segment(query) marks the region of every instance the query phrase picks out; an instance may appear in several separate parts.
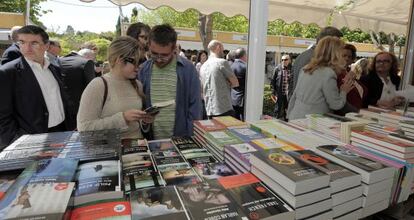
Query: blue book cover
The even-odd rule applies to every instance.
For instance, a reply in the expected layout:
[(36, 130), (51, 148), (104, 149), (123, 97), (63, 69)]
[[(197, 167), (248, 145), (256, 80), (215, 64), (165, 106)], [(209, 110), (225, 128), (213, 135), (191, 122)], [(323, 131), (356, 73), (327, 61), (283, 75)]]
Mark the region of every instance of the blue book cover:
[(230, 129), (228, 130), (241, 139), (246, 142), (248, 142), (255, 139), (261, 139), (266, 137), (266, 136), (250, 128), (228, 128)]

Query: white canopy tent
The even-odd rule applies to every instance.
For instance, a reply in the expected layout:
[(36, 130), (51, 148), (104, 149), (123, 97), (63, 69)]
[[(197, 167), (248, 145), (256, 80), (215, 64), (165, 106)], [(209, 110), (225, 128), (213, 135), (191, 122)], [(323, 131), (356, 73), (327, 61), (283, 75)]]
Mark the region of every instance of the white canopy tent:
[[(383, 31), (387, 33), (404, 34), (408, 33), (407, 28), (413, 25), (411, 13), (413, 9), (412, 0), (316, 0), (206, 0), (108, 0), (117, 5), (126, 5), (130, 3), (139, 3), (150, 9), (155, 9), (161, 6), (168, 6), (178, 11), (184, 11), (190, 8), (194, 8), (204, 14), (210, 14), (214, 12), (220, 12), (227, 16), (243, 15), (249, 18), (249, 44), (248, 49), (249, 53), (246, 100), (246, 120), (251, 121), (257, 120), (262, 113), (263, 99), (257, 97), (263, 97), (264, 76), (265, 54), (265, 47), (267, 28), (267, 21), (277, 19), (281, 19), (289, 23), (295, 21), (306, 24), (314, 23), (322, 27), (327, 25), (328, 18), (332, 19), (331, 26), (341, 27), (346, 26), (352, 29), (357, 28), (367, 31)], [(406, 55), (406, 64), (404, 70), (404, 86), (410, 83), (414, 66), (413, 61), (413, 36), (408, 35), (408, 47)], [(80, 0), (84, 2), (91, 2), (96, 0)]]

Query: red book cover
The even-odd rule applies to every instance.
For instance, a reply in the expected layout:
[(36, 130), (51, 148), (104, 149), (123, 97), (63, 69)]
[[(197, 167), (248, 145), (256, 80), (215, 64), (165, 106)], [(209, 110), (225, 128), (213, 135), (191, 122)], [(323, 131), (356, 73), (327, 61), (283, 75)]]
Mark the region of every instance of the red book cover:
[(105, 202), (99, 203), (83, 206), (76, 208), (72, 211), (71, 218), (73, 220), (83, 220), (96, 219), (111, 218), (119, 216), (130, 216), (131, 214), (131, 210), (130, 203), (127, 201), (112, 201), (110, 202)]

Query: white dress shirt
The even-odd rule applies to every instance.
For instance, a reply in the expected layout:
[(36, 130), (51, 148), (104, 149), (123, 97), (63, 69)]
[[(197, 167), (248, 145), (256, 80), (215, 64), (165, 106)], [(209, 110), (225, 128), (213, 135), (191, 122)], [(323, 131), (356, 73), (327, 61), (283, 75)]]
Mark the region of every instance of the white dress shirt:
[(44, 66), (42, 67), (39, 63), (26, 59), (34, 74), (38, 82), (42, 92), (48, 111), (49, 120), (48, 121), (48, 128), (56, 126), (63, 122), (65, 118), (65, 115), (59, 85), (52, 73), (48, 68), (50, 63), (45, 56)]
[(393, 99), (396, 95), (396, 89), (395, 85), (391, 82), (390, 77), (387, 77), (387, 82), (381, 77), (379, 77), (383, 83), (383, 88), (381, 96), (380, 101), (389, 101)]

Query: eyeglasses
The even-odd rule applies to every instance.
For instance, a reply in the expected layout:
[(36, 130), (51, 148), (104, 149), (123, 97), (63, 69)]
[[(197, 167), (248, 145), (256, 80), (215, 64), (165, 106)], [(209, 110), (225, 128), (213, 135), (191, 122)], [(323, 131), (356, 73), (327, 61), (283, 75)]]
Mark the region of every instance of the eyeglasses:
[(288, 61), (290, 59), (282, 59), (282, 61)]
[(376, 60), (376, 63), (381, 64), (386, 64), (391, 63), (391, 60)]
[(32, 48), (34, 48), (38, 49), (42, 44), (42, 43), (35, 41), (26, 42), (24, 41), (19, 40), (18, 42), (17, 40), (17, 45), (21, 47), (27, 45), (31, 47)]
[(153, 60), (159, 60), (165, 62), (169, 61), (170, 57), (171, 57), (171, 53), (169, 54), (161, 54), (155, 53), (151, 51), (150, 52), (150, 58)]
[(129, 57), (125, 57), (124, 59), (123, 57), (124, 62), (126, 63), (124, 64), (128, 63), (133, 64), (131, 65), (138, 66), (139, 65), (138, 61), (134, 58)]

